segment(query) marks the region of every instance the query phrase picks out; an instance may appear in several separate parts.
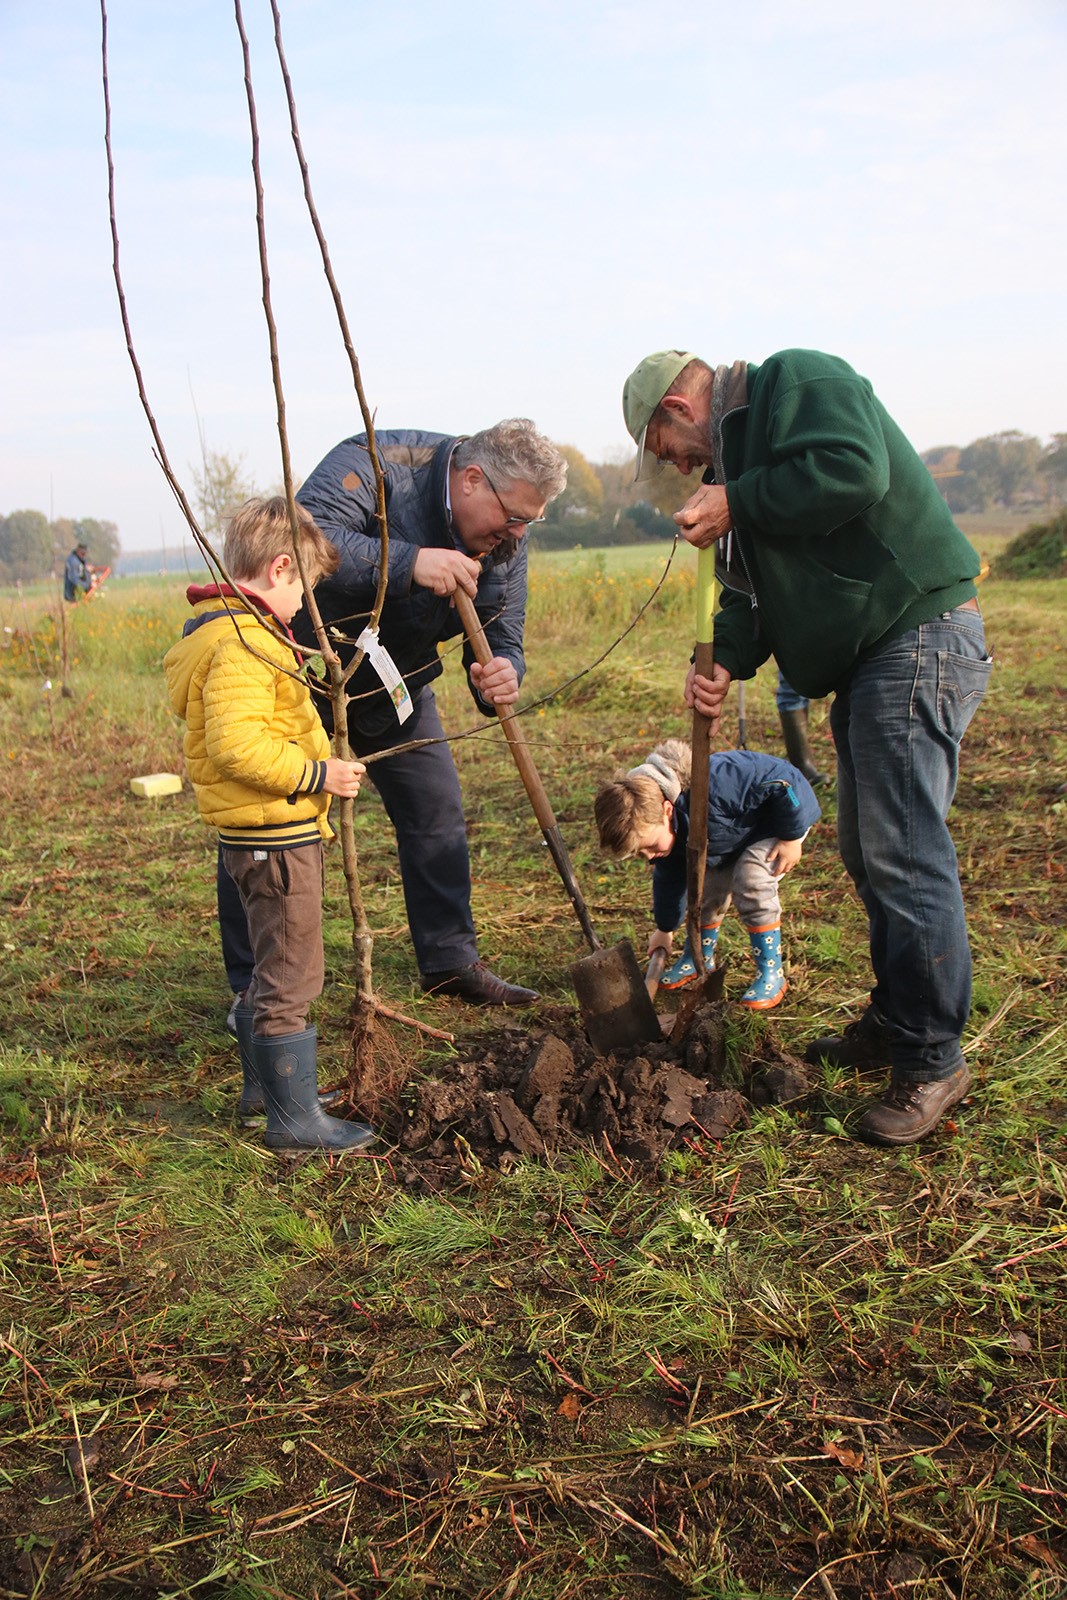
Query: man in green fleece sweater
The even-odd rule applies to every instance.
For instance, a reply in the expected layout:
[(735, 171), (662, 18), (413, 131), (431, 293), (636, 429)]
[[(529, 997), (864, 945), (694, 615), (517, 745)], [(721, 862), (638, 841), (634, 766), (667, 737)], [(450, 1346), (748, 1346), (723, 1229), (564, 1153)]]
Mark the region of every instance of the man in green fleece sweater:
[(953, 520), (917, 454), (862, 377), (839, 357), (793, 348), (753, 364), (712, 367), (688, 351), (665, 351), (645, 358), (627, 380), (622, 397), (627, 426), (638, 447), (638, 478), (669, 462), (684, 475), (705, 467), (703, 484), (675, 517), (685, 539), (701, 549), (714, 544), (721, 591), (710, 679), (689, 671), (685, 699), (717, 725), (730, 682), (751, 677), (772, 653), (793, 688), (808, 697), (835, 695), (830, 722), (838, 755), (838, 837), (842, 858), (868, 913), (874, 984), (866, 1012), (838, 1034), (813, 1041), (807, 1059), (889, 1071), (889, 1086), (863, 1113), (856, 1130), (868, 1142), (901, 1146), (925, 1137), (965, 1095), (971, 1082), (959, 1041), (970, 1009), (971, 963), (956, 857), (946, 820), (956, 785), (960, 742), (984, 693), (991, 668), (975, 591), (978, 557)]

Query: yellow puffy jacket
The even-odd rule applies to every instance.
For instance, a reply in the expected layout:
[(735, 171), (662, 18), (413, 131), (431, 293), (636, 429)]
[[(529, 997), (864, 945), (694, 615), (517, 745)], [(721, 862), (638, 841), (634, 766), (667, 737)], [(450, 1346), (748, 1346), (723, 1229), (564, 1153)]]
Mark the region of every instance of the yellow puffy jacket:
[(171, 705), (186, 724), (184, 755), (204, 822), (218, 829), (222, 843), (237, 848), (285, 848), (333, 836), (326, 815), (331, 799), (322, 790), (330, 744), (305, 682), (293, 676), (299, 660), (251, 613), (239, 608), (213, 585), (189, 587), (194, 609), (180, 640), (165, 656), (164, 667)]

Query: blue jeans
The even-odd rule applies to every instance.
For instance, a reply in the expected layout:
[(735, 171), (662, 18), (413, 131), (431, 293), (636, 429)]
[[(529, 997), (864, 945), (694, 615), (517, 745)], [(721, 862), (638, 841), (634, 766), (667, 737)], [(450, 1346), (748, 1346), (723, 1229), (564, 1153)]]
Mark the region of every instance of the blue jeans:
[(791, 687), (779, 668), (776, 695), (776, 705), (779, 712), (807, 709), (809, 700)]
[[(460, 784), (449, 744), (440, 741), (368, 765), (368, 776), (380, 795), (396, 835), (399, 864), (409, 928), (419, 970), (422, 975), (463, 968), (479, 959), (471, 906), (470, 862)], [(432, 687), (422, 686), (413, 695), (414, 710), (410, 720), (374, 740), (361, 735), (354, 714), (358, 701), (349, 710), (349, 735), (354, 754), (360, 758), (398, 743), (422, 739), (443, 740), (443, 731)]]
[(956, 787), (960, 743), (986, 689), (993, 661), (986, 652), (982, 619), (976, 610), (956, 609), (905, 634), (856, 666), (835, 699), (829, 716), (838, 756), (838, 836), (841, 855), (869, 917), (871, 959), (875, 980), (868, 1019), (885, 1041), (894, 1077), (914, 1083), (950, 1077), (963, 1061), (959, 1040), (970, 1010), (972, 968), (956, 855), (946, 820)]

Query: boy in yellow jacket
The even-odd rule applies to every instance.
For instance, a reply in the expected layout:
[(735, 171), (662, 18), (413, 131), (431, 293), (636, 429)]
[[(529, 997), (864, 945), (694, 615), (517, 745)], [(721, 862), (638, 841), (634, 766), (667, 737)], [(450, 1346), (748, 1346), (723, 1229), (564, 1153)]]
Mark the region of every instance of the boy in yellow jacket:
[[(240, 1110), (245, 1115), (267, 1106), (266, 1144), (272, 1149), (363, 1149), (376, 1137), (370, 1127), (325, 1116), (317, 1093), (316, 1030), (307, 1026), (307, 1010), (325, 982), (322, 931), (323, 841), (333, 835), (326, 818), (331, 796), (355, 797), (366, 767), (334, 758), (290, 638), (290, 624), (303, 599), (286, 500), (249, 499), (233, 518), (225, 536), (224, 563), (237, 585), (191, 585), (187, 594), (195, 612), (163, 662), (171, 703), (185, 723), (184, 754), (203, 820), (218, 831), (223, 863), (237, 886), (247, 917), (256, 971), (236, 1015), (244, 1078)], [(335, 570), (340, 556), (303, 507), (296, 507), (303, 568), (311, 585)]]

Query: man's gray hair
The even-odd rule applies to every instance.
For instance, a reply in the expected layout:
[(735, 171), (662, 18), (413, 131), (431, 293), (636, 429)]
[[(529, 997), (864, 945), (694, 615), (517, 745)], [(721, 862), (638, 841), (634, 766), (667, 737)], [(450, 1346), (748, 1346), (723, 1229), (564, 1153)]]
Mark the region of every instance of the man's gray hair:
[(494, 485), (524, 483), (531, 485), (547, 503), (560, 494), (566, 483), (567, 462), (561, 451), (526, 418), (512, 418), (500, 422), (461, 441), (453, 455), (453, 464), (459, 471), (472, 464), (484, 468)]

